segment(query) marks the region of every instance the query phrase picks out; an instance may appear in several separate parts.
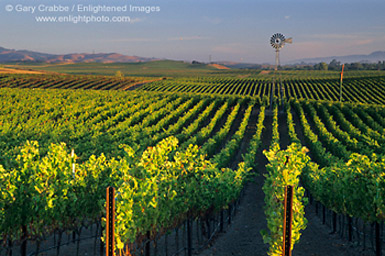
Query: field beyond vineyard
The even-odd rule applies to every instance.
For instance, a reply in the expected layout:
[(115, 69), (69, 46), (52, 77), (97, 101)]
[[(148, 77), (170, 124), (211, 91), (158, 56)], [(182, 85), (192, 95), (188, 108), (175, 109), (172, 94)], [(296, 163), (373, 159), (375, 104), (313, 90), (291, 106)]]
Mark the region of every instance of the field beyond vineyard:
[[(265, 73), (257, 71), (248, 72), (244, 70), (236, 70), (204, 71), (184, 67), (180, 67), (182, 72), (188, 70), (195, 70), (194, 76), (180, 77), (175, 77), (173, 72), (165, 73), (172, 76), (152, 76), (148, 77), (146, 72), (138, 72), (135, 77), (130, 76), (126, 77), (92, 75), (52, 75), (44, 74), (40, 75), (20, 74), (0, 74), (0, 87), (42, 89), (72, 89), (95, 90), (125, 90), (140, 85), (139, 91), (145, 91), (195, 93), (214, 95), (231, 95), (256, 97), (260, 99), (269, 100), (272, 95), (277, 99), (300, 99), (324, 101), (340, 101), (340, 93), (339, 73), (334, 71), (280, 71), (276, 77), (274, 72)], [(345, 73), (342, 94), (342, 101), (352, 103), (379, 104), (385, 104), (385, 71), (352, 71)], [(278, 81), (282, 83), (282, 88), (277, 85)]]
[[(306, 232), (300, 237), (306, 225), (314, 229), (314, 218), (307, 225), (303, 210), (307, 200), (303, 198), (305, 187), (307, 196), (339, 215), (353, 218), (354, 223), (380, 224), (382, 233), (385, 216), (385, 95), (385, 73), (381, 71), (346, 72), (343, 85), (342, 102), (339, 102), (339, 72), (282, 71), (276, 81), (282, 81), (283, 91), (273, 86), (273, 73), (239, 70), (210, 70), (191, 76), (147, 76), (139, 72), (132, 76), (73, 75), (55, 74), (0, 74), (0, 242), (3, 246), (0, 255), (10, 252), (13, 243), (20, 247), (20, 241), (40, 241), (55, 232), (77, 231), (88, 224), (100, 223), (104, 215), (105, 189), (109, 184), (117, 188), (117, 250), (147, 238), (153, 239), (165, 234), (189, 218), (195, 218), (222, 211), (239, 198), (244, 187), (252, 179), (256, 179), (258, 198), (251, 196), (261, 205), (266, 197), (281, 200), (279, 193), (284, 184), (279, 169), (286, 153), (301, 171), (287, 179), (295, 183), (296, 193), (293, 229), (295, 233), (293, 242), (298, 240), (301, 255), (312, 246), (303, 244), (317, 241), (303, 236), (318, 236)], [(264, 234), (265, 242), (269, 242), (271, 254), (278, 240), (271, 230), (280, 230), (281, 226), (275, 221), (281, 204), (266, 200), (265, 219), (255, 220), (262, 227), (268, 221), (270, 230)], [(362, 247), (344, 248), (353, 252), (345, 255), (358, 255)], [(255, 235), (258, 243), (263, 240), (258, 230)], [(261, 246), (258, 252), (266, 254), (266, 247)], [(305, 157), (303, 145), (310, 151)], [(329, 249), (338, 253), (338, 245)], [(273, 90), (273, 105), (269, 105)], [(262, 193), (263, 182), (268, 184)], [(372, 247), (364, 253), (373, 253)]]

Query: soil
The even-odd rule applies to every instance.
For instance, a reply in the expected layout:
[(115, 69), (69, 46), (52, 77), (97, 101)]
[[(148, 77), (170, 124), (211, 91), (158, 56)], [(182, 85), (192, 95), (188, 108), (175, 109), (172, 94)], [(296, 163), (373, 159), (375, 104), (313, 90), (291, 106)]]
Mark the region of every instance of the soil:
[(208, 66), (214, 67), (214, 68), (222, 70), (228, 70), (231, 68), (222, 65), (216, 64), (209, 64)]
[(47, 72), (41, 71), (26, 70), (20, 69), (4, 68), (0, 68), (0, 74), (44, 74)]
[[(267, 114), (264, 124), (265, 128), (262, 134), (262, 147), (258, 154), (258, 164), (259, 168), (256, 171), (259, 175), (255, 177), (254, 182), (247, 184), (238, 212), (233, 221), (232, 225), (228, 228), (226, 232), (219, 234), (211, 246), (198, 255), (205, 256), (212, 256), (243, 255), (247, 256), (256, 255), (267, 256), (268, 244), (264, 244), (259, 230), (267, 229), (263, 206), (264, 208), (264, 195), (262, 188), (264, 181), (263, 175), (266, 171), (265, 167), (267, 160), (261, 150), (268, 149), (270, 145), (271, 137), (272, 116)], [(330, 234), (330, 228), (322, 224), (322, 220), (315, 214), (315, 206), (308, 204), (305, 210), (308, 223), (307, 227), (303, 232), (301, 237), (299, 243), (294, 246), (293, 255), (298, 256), (332, 256), (336, 255), (347, 256), (362, 256), (373, 255), (373, 253), (367, 252), (362, 252), (360, 248), (355, 248), (353, 244), (335, 234)], [(284, 134), (281, 140), (281, 147), (284, 148), (289, 144), (287, 130), (286, 118), (283, 113), (279, 119), (279, 126), (280, 134)], [(300, 125), (296, 116), (293, 117), (296, 122), (296, 129), (300, 129)], [(304, 144), (302, 130), (297, 133)]]
[[(79, 250), (78, 251), (77, 241), (72, 241), (72, 234), (67, 234), (63, 233), (61, 240), (61, 245), (58, 255), (57, 248), (51, 248), (55, 245), (57, 245), (58, 235), (54, 236), (49, 236), (45, 241), (40, 244), (39, 256), (77, 256), (75, 255), (84, 256), (100, 256), (101, 243), (100, 236), (96, 236), (96, 225), (92, 225), (94, 226), (82, 230), (81, 235), (79, 246)], [(35, 256), (36, 244), (29, 241), (27, 244), (27, 255)], [(20, 246), (14, 246), (11, 256), (21, 256), (21, 251)], [(0, 250), (0, 256), (7, 255), (5, 247), (3, 250)], [(79, 239), (78, 235), (75, 239)], [(103, 252), (106, 250), (104, 248)]]
[[(241, 117), (244, 113), (244, 107), (241, 107), (238, 112), (235, 119), (232, 124), (228, 134), (227, 135), (223, 142), (219, 147), (217, 151), (218, 153), (224, 147), (229, 138), (233, 137), (232, 136), (236, 131), (236, 129), (241, 121)], [(226, 112), (220, 119), (215, 126), (210, 135), (214, 135), (220, 131), (220, 130), (225, 124), (227, 120), (229, 115), (232, 111), (234, 107), (235, 106), (230, 106), (226, 111)], [(204, 127), (208, 125), (210, 123), (211, 119), (211, 118), (206, 121), (208, 121)], [(207, 140), (206, 140), (202, 143), (204, 144)]]
[(271, 72), (267, 70), (262, 70), (259, 74), (263, 75), (268, 74)]
[(122, 90), (128, 90), (130, 91), (135, 90), (139, 88), (148, 83), (152, 83), (151, 82), (163, 80), (164, 79), (155, 79), (153, 80), (142, 81), (132, 84), (131, 84), (121, 89)]
[[(269, 148), (272, 134), (272, 117), (267, 109), (264, 125), (265, 127), (262, 134), (262, 145), (258, 153), (258, 168), (255, 170), (256, 176), (253, 181), (246, 185), (243, 198), (231, 225), (222, 233), (217, 236), (210, 246), (199, 253), (200, 256), (225, 256), (229, 255), (259, 256), (263, 256), (267, 255), (268, 245), (264, 243), (260, 232), (263, 229), (267, 230), (266, 222), (266, 218), (264, 214), (264, 195), (262, 188), (266, 171), (265, 167), (268, 162), (262, 151)], [(301, 237), (299, 243), (294, 246), (293, 255), (298, 256), (367, 256), (375, 255), (371, 252), (363, 252), (352, 243), (340, 238), (338, 234), (330, 234), (330, 228), (322, 224), (322, 220), (315, 214), (315, 206), (308, 204), (305, 210), (308, 223), (307, 227), (303, 232)], [(96, 239), (96, 248), (94, 239), (89, 239), (81, 243), (79, 255), (99, 255), (100, 239)], [(279, 131), (281, 135), (281, 148), (285, 148), (289, 143), (287, 131), (286, 116), (282, 113), (279, 118)], [(76, 255), (76, 244), (72, 244), (62, 247), (60, 255)], [(300, 126), (298, 117), (293, 112), (293, 118), (296, 124), (296, 131), (299, 138), (303, 144), (305, 143), (302, 130)], [(249, 140), (252, 135), (253, 127), (255, 123), (250, 122), (247, 135), (245, 141)], [(39, 255), (52, 256), (56, 255), (56, 251), (52, 250), (48, 252), (39, 254)], [(258, 113), (255, 109), (252, 114), (251, 120), (257, 119)], [(89, 230), (84, 230), (83, 235), (91, 235), (94, 233)], [(244, 141), (240, 150), (244, 151), (248, 144)], [(19, 255), (19, 251), (15, 250), (13, 255)], [(48, 241), (49, 244), (53, 244), (52, 237)], [(33, 250), (34, 246), (29, 244), (30, 249)], [(236, 162), (241, 158), (237, 155)], [(0, 251), (2, 256), (5, 251)], [(42, 245), (43, 249), (48, 245)], [(65, 236), (64, 242), (68, 240)]]
[[(259, 113), (259, 108), (255, 107), (254, 107), (251, 113), (248, 124), (246, 129), (245, 134), (240, 146), (240, 149), (235, 157), (233, 162), (230, 167), (232, 169), (236, 169), (238, 165), (238, 163), (242, 161), (243, 160), (242, 158), (244, 154), (246, 154), (251, 140), (256, 131), (256, 127), (258, 119)], [(235, 127), (239, 127), (241, 120), (239, 120), (237, 125)], [(233, 134), (237, 131), (230, 131), (231, 134)], [(230, 137), (227, 137), (226, 140), (230, 139)]]
[(246, 185), (244, 197), (243, 197), (237, 214), (233, 220), (232, 226), (224, 233), (219, 235), (218, 237), (211, 247), (201, 253), (202, 256), (221, 255), (265, 255), (268, 249), (268, 245), (263, 243), (262, 237), (259, 230), (266, 229), (266, 220), (263, 209), (264, 203), (264, 195), (262, 188), (264, 180), (263, 175), (265, 172), (265, 165), (267, 164), (267, 160), (262, 152), (263, 149), (267, 149), (270, 145), (272, 133), (272, 117), (267, 115), (265, 118), (264, 124), (265, 128), (262, 134), (262, 147), (258, 153), (259, 157), (258, 164), (259, 168), (255, 171), (257, 175), (254, 180), (254, 181)]

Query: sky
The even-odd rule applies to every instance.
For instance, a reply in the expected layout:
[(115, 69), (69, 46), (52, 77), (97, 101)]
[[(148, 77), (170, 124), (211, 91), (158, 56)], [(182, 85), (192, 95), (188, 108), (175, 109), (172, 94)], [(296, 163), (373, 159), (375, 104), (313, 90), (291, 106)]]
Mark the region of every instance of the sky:
[[(280, 33), (293, 38), (293, 44), (286, 44), (280, 54), (282, 63), (296, 59), (357, 54), (369, 54), (374, 51), (385, 51), (385, 0), (379, 0), (213, 0), (37, 0), (0, 0), (0, 46), (12, 49), (22, 49), (55, 54), (80, 53), (103, 53), (116, 52), (120, 54), (190, 61), (194, 60), (208, 62), (211, 56), (211, 61), (228, 61), (254, 63), (274, 63), (275, 53), (269, 42), (273, 34)], [(52, 20), (44, 22), (37, 20), (48, 19)]]

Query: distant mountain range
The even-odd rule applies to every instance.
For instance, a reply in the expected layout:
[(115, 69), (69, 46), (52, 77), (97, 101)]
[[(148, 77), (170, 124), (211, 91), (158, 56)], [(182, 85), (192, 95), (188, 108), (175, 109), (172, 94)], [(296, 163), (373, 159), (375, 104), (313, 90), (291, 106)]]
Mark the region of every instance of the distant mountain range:
[[(146, 62), (156, 60), (160, 60), (155, 58), (149, 58), (134, 56), (129, 56), (116, 53), (99, 53), (95, 54), (85, 53), (77, 53), (60, 55), (43, 53), (25, 50), (17, 50), (0, 47), (0, 63), (21, 62), (34, 62), (57, 63), (82, 63), (80, 62), (88, 63), (92, 62), (103, 63), (125, 63)], [(314, 64), (322, 62), (330, 63), (334, 59), (343, 63), (351, 63), (355, 62), (368, 63), (375, 63), (379, 61), (385, 61), (385, 51), (377, 51), (367, 55), (359, 55), (337, 56), (299, 59), (292, 61), (288, 61), (282, 64)], [(270, 66), (265, 64), (255, 64), (243, 63), (226, 61), (216, 62), (216, 63), (233, 68), (260, 68), (264, 66)]]
[(353, 63), (357, 62), (364, 63), (376, 63), (379, 61), (385, 61), (385, 51), (376, 51), (368, 55), (358, 55), (336, 56), (325, 57), (311, 58), (307, 58), (290, 61), (289, 61), (284, 64), (314, 64), (322, 62), (329, 63), (334, 59), (341, 62), (342, 63)]
[[(336, 56), (325, 57), (309, 58), (299, 59), (290, 61), (286, 61), (281, 64), (286, 65), (294, 65), (298, 64), (303, 65), (312, 65), (317, 64), (321, 62), (324, 62), (328, 64), (335, 59), (341, 63), (354, 63), (358, 62), (363, 63), (376, 63), (379, 61), (385, 61), (385, 51), (376, 51), (368, 55), (358, 55)], [(226, 61), (219, 61), (215, 63), (231, 68), (250, 69), (270, 68), (274, 67), (274, 63), (264, 63), (260, 64), (246, 63)]]
[(116, 53), (101, 53), (93, 54), (85, 53), (77, 54), (79, 53), (61, 55), (49, 54), (25, 50), (21, 50), (7, 49), (0, 46), (0, 63), (21, 62), (34, 62), (57, 63), (78, 63), (82, 62), (115, 63), (120, 63), (145, 62), (155, 60), (155, 58), (146, 58), (135, 56), (129, 56)]

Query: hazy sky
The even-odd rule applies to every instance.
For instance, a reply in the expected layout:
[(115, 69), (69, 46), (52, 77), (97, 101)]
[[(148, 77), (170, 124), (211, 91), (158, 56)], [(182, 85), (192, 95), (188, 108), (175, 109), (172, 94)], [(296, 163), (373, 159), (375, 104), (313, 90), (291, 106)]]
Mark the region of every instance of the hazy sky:
[[(355, 54), (367, 54), (379, 50), (385, 50), (385, 0), (379, 0), (231, 0), (111, 0), (107, 1), (91, 0), (0, 0), (0, 46), (15, 49), (25, 49), (49, 53), (116, 52), (129, 55), (186, 60), (208, 61), (210, 54), (215, 62), (221, 60), (261, 63), (274, 61), (274, 51), (269, 42), (271, 35), (277, 32), (283, 33), (286, 37), (293, 37), (293, 44), (285, 46), (281, 54), (281, 62), (302, 58)], [(129, 10), (130, 6), (154, 6), (154, 12), (149, 13)], [(50, 16), (68, 20), (65, 22), (36, 22), (42, 16)], [(109, 19), (109, 22), (74, 22), (80, 19)], [(96, 13), (96, 9), (104, 6), (123, 9), (119, 12), (115, 10), (106, 10)], [(61, 11), (50, 9), (55, 4), (64, 7)], [(126, 17), (130, 17), (130, 22), (112, 22)], [(90, 4), (93, 12), (86, 12)]]

